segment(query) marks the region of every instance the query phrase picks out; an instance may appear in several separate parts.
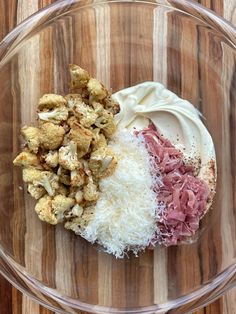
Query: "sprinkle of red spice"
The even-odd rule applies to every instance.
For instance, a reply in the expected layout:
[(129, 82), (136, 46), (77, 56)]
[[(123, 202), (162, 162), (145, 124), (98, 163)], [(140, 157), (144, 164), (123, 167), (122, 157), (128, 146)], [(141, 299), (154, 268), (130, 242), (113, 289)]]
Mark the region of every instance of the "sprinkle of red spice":
[(157, 195), (157, 220), (158, 230), (150, 244), (154, 246), (157, 242), (166, 246), (175, 245), (185, 240), (195, 234), (199, 227), (199, 222), (205, 211), (210, 191), (206, 183), (202, 180), (194, 176), (194, 170), (193, 166), (184, 164), (183, 158), (183, 154), (171, 144), (169, 140), (160, 135), (153, 124), (141, 131), (135, 132), (136, 136), (140, 137), (144, 143), (149, 154), (152, 165), (152, 174), (156, 183), (153, 188)]

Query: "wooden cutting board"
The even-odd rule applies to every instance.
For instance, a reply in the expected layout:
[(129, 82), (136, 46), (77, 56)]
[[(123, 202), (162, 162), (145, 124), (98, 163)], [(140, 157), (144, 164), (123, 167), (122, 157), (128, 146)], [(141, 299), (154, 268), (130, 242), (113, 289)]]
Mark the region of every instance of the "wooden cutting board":
[[(38, 10), (56, 1), (54, 0), (0, 0), (0, 40), (21, 21)], [(23, 295), (9, 284), (4, 278), (0, 277), (0, 314), (53, 314), (53, 313), (32, 301), (27, 297)], [(196, 314), (236, 314), (236, 288), (226, 294), (226, 295), (205, 308), (195, 313)], [(236, 25), (236, 0), (199, 0), (198, 2), (213, 10), (217, 13)]]

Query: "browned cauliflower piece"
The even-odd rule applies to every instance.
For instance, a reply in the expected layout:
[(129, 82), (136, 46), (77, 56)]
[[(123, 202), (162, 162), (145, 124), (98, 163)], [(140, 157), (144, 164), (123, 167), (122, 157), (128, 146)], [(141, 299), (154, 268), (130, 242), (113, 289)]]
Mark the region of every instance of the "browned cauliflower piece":
[(36, 154), (38, 151), (40, 144), (40, 131), (38, 128), (29, 126), (24, 126), (23, 128), (22, 126), (21, 132), (22, 136), (23, 136), (27, 143), (27, 145), (30, 151)]
[(86, 87), (88, 82), (90, 78), (90, 76), (87, 71), (76, 65), (72, 64), (70, 64), (69, 67), (71, 79), (71, 83), (70, 85), (71, 89), (78, 89)]
[(103, 84), (96, 79), (91, 77), (87, 85), (88, 90), (90, 94), (93, 98), (98, 100), (102, 100), (108, 95), (108, 91), (106, 89)]
[(60, 107), (65, 107), (67, 103), (64, 97), (60, 95), (56, 94), (44, 94), (40, 99), (38, 104), (38, 108), (40, 111), (44, 109), (50, 109), (48, 110), (54, 109)]
[(42, 196), (46, 194), (46, 190), (42, 187), (41, 186), (37, 186), (31, 183), (29, 183), (28, 186), (28, 191), (32, 197), (36, 199), (37, 200), (41, 198)]
[(91, 171), (92, 171), (93, 175), (99, 178), (103, 178), (109, 176), (114, 172), (117, 165), (117, 159), (114, 153), (111, 148), (107, 147), (102, 147), (91, 153), (90, 159), (88, 164)]
[(105, 109), (106, 109), (114, 115), (118, 113), (119, 113), (120, 109), (120, 107), (119, 103), (114, 100), (111, 95), (107, 97), (104, 101), (105, 105), (104, 104)]
[(68, 186), (70, 186), (71, 183), (70, 172), (69, 170), (65, 169), (64, 168), (60, 166), (58, 169), (57, 174), (59, 178), (59, 182), (60, 182), (65, 185)]
[(47, 195), (46, 195), (41, 198), (40, 198), (35, 207), (35, 210), (41, 220), (51, 224), (54, 225), (59, 223), (63, 221), (64, 217), (64, 213), (69, 210), (74, 204), (74, 200), (63, 195), (57, 195), (53, 198)]
[(35, 207), (35, 210), (40, 220), (44, 221), (50, 224), (55, 225), (59, 222), (58, 221), (54, 213), (53, 214), (52, 203), (52, 197), (46, 195), (41, 198), (40, 198)]
[(47, 122), (42, 125), (41, 124), (40, 133), (40, 143), (41, 145), (44, 149), (53, 150), (57, 149), (61, 144), (63, 140), (65, 133), (65, 131), (63, 127), (56, 125), (50, 122)]
[(116, 130), (116, 126), (115, 122), (113, 118), (113, 115), (107, 111), (102, 115), (103, 116), (98, 117), (95, 123), (96, 126), (101, 129), (105, 136), (108, 138), (112, 137)]
[(58, 188), (58, 181), (59, 179), (57, 175), (52, 172), (48, 171), (41, 171), (34, 168), (24, 168), (23, 171), (23, 181), (27, 183), (31, 183), (35, 186), (40, 186), (44, 188), (50, 196), (51, 196), (55, 195), (56, 191)]
[(104, 135), (105, 134), (100, 133), (100, 129), (98, 128), (96, 128), (92, 130), (93, 134), (93, 139), (91, 145), (93, 151), (94, 151), (100, 148), (108, 146), (107, 145), (107, 141)]
[(57, 218), (58, 222), (62, 222), (63, 221), (65, 212), (69, 211), (74, 205), (75, 204), (75, 200), (72, 198), (64, 196), (59, 194), (54, 197), (52, 201), (52, 206), (53, 212)]
[(85, 182), (85, 174), (83, 168), (79, 168), (79, 169), (72, 171), (71, 172), (71, 180), (70, 182), (72, 187), (78, 187), (82, 186)]
[(79, 204), (75, 204), (77, 205), (74, 205), (70, 211), (65, 214), (65, 218), (68, 219), (75, 217), (81, 217), (83, 213), (83, 206), (82, 208)]
[(30, 166), (37, 167), (40, 169), (42, 168), (36, 154), (31, 153), (27, 151), (23, 151), (14, 159), (13, 164), (16, 166), (22, 166), (26, 167)]
[(99, 197), (99, 192), (98, 192), (96, 184), (94, 184), (92, 177), (89, 177), (88, 183), (83, 188), (83, 195), (85, 200), (88, 201), (97, 201)]
[(81, 204), (83, 200), (83, 192), (80, 188), (76, 187), (72, 187), (71, 185), (70, 190), (69, 197), (70, 197), (74, 198), (77, 204)]
[(58, 166), (59, 159), (58, 152), (57, 150), (50, 150), (46, 155), (45, 153), (44, 157), (46, 164), (50, 167), (54, 168)]
[(46, 111), (38, 112), (38, 116), (41, 121), (41, 122), (45, 122), (45, 121), (54, 123), (55, 124), (59, 124), (63, 121), (66, 121), (68, 117), (69, 113), (68, 110), (69, 109), (64, 106), (62, 107), (56, 108), (52, 110), (48, 111)]
[(84, 103), (83, 102), (74, 106), (73, 111), (74, 115), (78, 118), (81, 125), (87, 128), (88, 128), (95, 123), (95, 122), (98, 117), (98, 116), (93, 109)]
[(70, 108), (68, 109), (73, 109), (74, 106), (78, 105), (83, 103), (83, 100), (81, 94), (69, 94), (65, 96), (65, 98), (67, 101), (67, 106)]
[(83, 156), (88, 153), (90, 145), (93, 135), (91, 131), (85, 128), (79, 124), (75, 123), (74, 122), (71, 126), (71, 129), (69, 133), (68, 134), (68, 138), (76, 143), (77, 145), (78, 158), (82, 157)]
[(77, 150), (77, 145), (74, 141), (70, 141), (68, 145), (66, 146), (62, 146), (59, 150), (59, 163), (62, 167), (71, 171), (75, 170), (76, 169), (81, 165), (78, 159)]
[(93, 219), (94, 215), (94, 207), (88, 207), (84, 209), (83, 212), (82, 216), (76, 217), (74, 217), (65, 223), (65, 228), (73, 231), (74, 233), (79, 235), (92, 219)]

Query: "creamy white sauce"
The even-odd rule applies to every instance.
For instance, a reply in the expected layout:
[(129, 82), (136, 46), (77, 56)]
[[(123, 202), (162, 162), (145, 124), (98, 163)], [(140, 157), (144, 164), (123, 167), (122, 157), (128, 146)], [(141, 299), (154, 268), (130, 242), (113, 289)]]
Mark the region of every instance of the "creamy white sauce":
[(215, 152), (213, 140), (210, 134), (200, 119), (201, 114), (197, 110), (191, 103), (178, 97), (177, 95), (165, 88), (162, 84), (154, 82), (145, 82), (118, 92), (112, 95), (119, 103), (121, 108), (120, 113), (116, 115), (118, 129), (128, 129), (132, 134), (135, 129), (139, 130), (149, 125), (150, 119), (159, 131), (166, 138), (182, 152), (186, 160), (194, 161), (198, 161), (198, 177), (206, 181), (210, 188), (214, 189), (216, 177), (216, 170), (212, 168), (212, 161), (215, 162)]

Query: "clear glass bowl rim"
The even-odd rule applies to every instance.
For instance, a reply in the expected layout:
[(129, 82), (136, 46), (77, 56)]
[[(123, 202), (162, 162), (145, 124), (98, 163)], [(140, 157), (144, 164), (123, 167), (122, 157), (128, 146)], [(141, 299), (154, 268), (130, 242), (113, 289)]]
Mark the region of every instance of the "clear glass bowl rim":
[[(0, 69), (7, 63), (18, 47), (32, 32), (45, 23), (64, 15), (69, 12), (87, 7), (107, 3), (140, 3), (158, 5), (176, 10), (181, 11), (204, 23), (221, 34), (232, 47), (236, 50), (236, 28), (226, 20), (200, 4), (190, 0), (97, 0), (95, 3), (88, 0), (60, 0), (38, 11), (30, 16), (15, 27), (0, 43)], [(229, 282), (229, 285), (224, 286), (218, 294), (211, 298), (206, 299), (201, 307), (211, 302), (236, 284), (236, 282), (230, 282), (236, 273), (236, 262), (219, 274), (208, 283), (191, 293), (166, 303), (147, 307), (128, 310), (91, 305), (68, 297), (63, 297), (55, 290), (49, 288), (33, 278), (31, 278), (5, 251), (0, 244), (0, 258), (7, 267), (3, 271), (0, 267), (0, 273), (13, 285), (19, 290), (44, 306), (61, 313), (67, 313), (57, 308), (52, 306), (32, 295), (20, 284), (12, 276), (11, 271), (22, 280), (46, 296), (50, 297), (58, 302), (74, 308), (90, 312), (103, 314), (106, 313), (132, 313), (139, 314), (143, 313), (156, 314), (173, 309), (181, 305), (190, 303), (207, 293), (211, 292), (222, 284)], [(197, 307), (192, 310), (199, 309)]]

